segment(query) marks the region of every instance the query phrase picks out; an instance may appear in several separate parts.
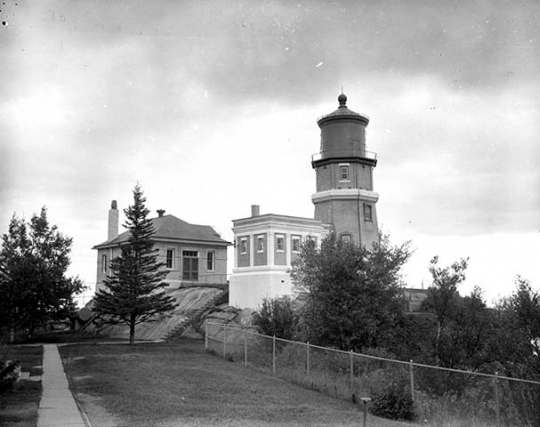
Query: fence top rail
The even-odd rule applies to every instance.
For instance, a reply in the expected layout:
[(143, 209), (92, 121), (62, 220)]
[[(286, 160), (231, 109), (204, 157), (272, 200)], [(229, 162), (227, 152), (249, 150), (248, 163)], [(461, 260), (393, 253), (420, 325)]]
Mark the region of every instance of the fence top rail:
[(219, 323), (207, 322), (208, 325), (219, 326), (225, 329), (233, 330), (237, 332), (245, 333), (261, 337), (289, 343), (293, 344), (306, 346), (327, 351), (371, 359), (417, 367), (441, 370), (462, 374), (482, 376), (496, 379), (523, 382), (538, 385), (540, 385), (540, 381), (530, 380), (518, 378), (514, 378), (500, 375), (483, 373), (436, 366), (418, 363), (412, 361), (408, 362), (395, 359), (390, 359), (376, 356), (330, 348), (297, 341), (288, 340), (283, 338), (261, 334), (250, 330)]

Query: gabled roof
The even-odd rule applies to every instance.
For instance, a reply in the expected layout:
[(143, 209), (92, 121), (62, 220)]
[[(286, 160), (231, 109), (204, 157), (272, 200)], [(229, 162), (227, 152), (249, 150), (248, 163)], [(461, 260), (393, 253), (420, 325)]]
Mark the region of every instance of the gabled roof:
[[(186, 241), (195, 243), (199, 242), (209, 244), (226, 245), (230, 245), (231, 243), (221, 238), (217, 232), (210, 226), (190, 224), (172, 215), (166, 215), (151, 219), (155, 232), (153, 236), (153, 240), (160, 241)], [(130, 235), (130, 231), (125, 231), (113, 239), (104, 242), (93, 247), (93, 249), (99, 249), (118, 245), (129, 240)]]

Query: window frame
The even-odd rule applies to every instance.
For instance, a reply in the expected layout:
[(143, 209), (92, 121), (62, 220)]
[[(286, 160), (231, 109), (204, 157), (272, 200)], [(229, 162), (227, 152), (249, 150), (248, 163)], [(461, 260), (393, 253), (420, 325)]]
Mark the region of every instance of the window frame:
[[(339, 164), (339, 182), (350, 182), (350, 164), (346, 163), (341, 163), (343, 164)], [(343, 171), (346, 171), (346, 177), (343, 176)]]
[(350, 233), (344, 232), (346, 233), (342, 233), (341, 236), (340, 235), (343, 244), (347, 245), (351, 244), (352, 240), (352, 236)]
[[(175, 249), (173, 248), (166, 248), (165, 264), (166, 264), (165, 268), (169, 270), (174, 270), (175, 266)], [(170, 263), (170, 267), (169, 264), (169, 253), (171, 253)]]
[[(198, 281), (199, 277), (199, 251), (189, 250), (182, 250), (182, 280), (189, 281)], [(195, 263), (196, 269), (193, 268)]]
[[(285, 252), (285, 235), (283, 234), (276, 234), (276, 252)], [(281, 242), (281, 249), (280, 246), (280, 240)]]
[(265, 236), (263, 235), (257, 235), (257, 253), (264, 253), (264, 240)]
[(246, 237), (241, 237), (240, 240), (240, 254), (243, 255), (247, 254), (248, 250), (248, 238)]
[(216, 252), (212, 250), (211, 251), (207, 251), (207, 271), (215, 272), (215, 258)]
[(373, 216), (372, 205), (367, 203), (364, 203), (364, 220), (367, 222), (373, 222)]
[[(292, 235), (291, 238), (291, 249), (293, 253), (300, 253), (302, 241), (302, 236), (298, 235)], [(295, 249), (295, 241), (299, 242), (298, 243), (298, 249)]]
[(102, 272), (103, 274), (107, 274), (108, 270), (108, 267), (107, 254), (102, 254)]

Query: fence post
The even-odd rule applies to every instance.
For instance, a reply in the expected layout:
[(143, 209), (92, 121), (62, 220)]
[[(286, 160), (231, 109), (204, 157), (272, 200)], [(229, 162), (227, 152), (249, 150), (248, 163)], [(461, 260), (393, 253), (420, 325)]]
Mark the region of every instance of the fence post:
[(410, 382), (411, 394), (411, 398), (413, 402), (415, 401), (414, 382), (414, 368), (413, 361), (411, 358), (410, 363)]
[(208, 350), (208, 323), (205, 323), (205, 350)]
[(350, 362), (350, 383), (351, 391), (352, 393), (354, 374), (354, 367), (353, 356), (353, 352), (351, 349), (349, 354)]
[(275, 377), (276, 369), (276, 338), (274, 334), (273, 339), (273, 371), (272, 376)]
[(499, 384), (498, 373), (499, 372), (495, 372), (494, 384), (495, 392), (496, 406), (495, 404), (496, 410), (496, 418), (497, 424), (495, 424), (499, 427), (500, 425), (500, 406), (499, 389), (498, 382)]
[(248, 357), (247, 353), (248, 349), (247, 342), (247, 334), (248, 333), (244, 332), (244, 364), (246, 368), (248, 365)]
[(309, 342), (307, 342), (306, 359), (306, 377), (309, 378), (310, 374), (310, 346)]
[(223, 359), (225, 359), (226, 355), (226, 330), (224, 326), (223, 331)]

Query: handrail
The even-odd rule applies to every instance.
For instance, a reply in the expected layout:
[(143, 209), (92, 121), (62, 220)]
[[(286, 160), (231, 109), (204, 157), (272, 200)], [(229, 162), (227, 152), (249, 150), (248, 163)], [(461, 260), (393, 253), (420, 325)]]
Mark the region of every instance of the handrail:
[(316, 153), (312, 155), (312, 161), (318, 161), (324, 158), (354, 157), (362, 158), (372, 160), (377, 160), (377, 153), (365, 150), (330, 150), (327, 151)]

